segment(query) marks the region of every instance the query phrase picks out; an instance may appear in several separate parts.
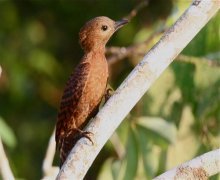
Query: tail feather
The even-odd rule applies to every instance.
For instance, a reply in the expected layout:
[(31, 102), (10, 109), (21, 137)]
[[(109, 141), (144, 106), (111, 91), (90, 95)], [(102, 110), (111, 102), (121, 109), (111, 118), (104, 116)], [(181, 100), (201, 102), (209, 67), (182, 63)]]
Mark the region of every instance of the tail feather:
[(67, 134), (63, 139), (61, 143), (61, 145), (59, 149), (60, 159), (60, 169), (68, 156), (71, 150), (79, 139), (80, 139), (81, 135), (80, 137), (80, 134), (74, 129), (72, 130), (68, 133)]

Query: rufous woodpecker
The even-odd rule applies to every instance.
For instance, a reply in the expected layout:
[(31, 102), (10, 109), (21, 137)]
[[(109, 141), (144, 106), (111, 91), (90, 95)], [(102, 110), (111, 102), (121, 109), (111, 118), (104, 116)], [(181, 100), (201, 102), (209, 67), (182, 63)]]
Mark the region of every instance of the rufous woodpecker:
[(101, 101), (106, 91), (108, 76), (109, 76), (108, 67), (107, 61), (105, 55), (105, 46), (108, 41), (115, 31), (117, 31), (119, 28), (128, 23), (128, 20), (121, 20), (116, 22), (107, 17), (101, 16), (102, 17), (97, 17), (87, 22), (81, 29), (79, 33), (79, 38), (80, 44), (83, 50), (84, 50), (84, 54), (80, 62), (73, 72), (70, 76), (66, 84), (60, 105), (60, 109), (59, 109), (56, 127), (56, 143), (60, 154), (61, 166), (66, 159), (69, 153), (75, 144), (81, 137), (85, 137), (91, 140), (90, 135), (89, 137), (90, 132), (83, 131), (83, 129), (90, 119), (96, 115)]

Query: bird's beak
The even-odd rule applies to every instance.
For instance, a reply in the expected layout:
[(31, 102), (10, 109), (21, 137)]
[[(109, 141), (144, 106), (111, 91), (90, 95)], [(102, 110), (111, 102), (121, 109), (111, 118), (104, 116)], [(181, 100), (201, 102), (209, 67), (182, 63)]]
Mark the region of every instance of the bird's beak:
[(127, 19), (121, 19), (123, 20), (116, 21), (115, 24), (115, 31), (116, 31), (123, 26), (129, 22)]

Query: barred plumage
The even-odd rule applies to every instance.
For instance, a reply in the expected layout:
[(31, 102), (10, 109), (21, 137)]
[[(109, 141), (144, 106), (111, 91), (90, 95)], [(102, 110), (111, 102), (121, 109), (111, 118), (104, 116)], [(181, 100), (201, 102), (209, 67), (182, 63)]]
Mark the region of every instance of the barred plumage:
[[(60, 105), (60, 109), (58, 115), (56, 127), (56, 139), (57, 147), (60, 153), (61, 165), (63, 164), (70, 151), (79, 138), (83, 137), (91, 138), (87, 135), (90, 133), (83, 131), (83, 129), (90, 119), (98, 112), (98, 108), (102, 98), (105, 93), (107, 83), (108, 75), (108, 65), (105, 56), (105, 45), (113, 33), (120, 27), (128, 21), (115, 22), (107, 17), (97, 17), (86, 23), (86, 25), (81, 29), (80, 34), (80, 43), (83, 49), (85, 54), (82, 59), (80, 63), (72, 74), (67, 82), (61, 101)], [(102, 27), (106, 25), (107, 29)]]

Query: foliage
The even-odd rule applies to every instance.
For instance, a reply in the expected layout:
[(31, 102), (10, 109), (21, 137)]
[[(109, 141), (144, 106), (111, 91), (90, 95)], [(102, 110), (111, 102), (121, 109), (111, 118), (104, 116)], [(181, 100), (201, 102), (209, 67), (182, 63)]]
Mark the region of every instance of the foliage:
[(6, 124), (4, 120), (0, 117), (0, 137), (2, 138), (3, 142), (5, 142), (7, 146), (12, 147), (12, 148), (15, 147), (16, 143), (16, 138), (11, 128)]
[[(128, 14), (138, 1), (132, 0), (128, 1), (118, 0), (116, 4), (109, 1), (96, 1), (86, 0), (78, 2), (65, 0), (52, 2), (48, 0), (26, 1), (5, 0), (0, 2), (0, 62), (3, 72), (0, 82), (0, 114), (4, 119), (0, 119), (0, 134), (7, 147), (7, 154), (16, 177), (30, 179), (40, 179), (42, 162), (49, 138), (53, 130), (56, 120), (57, 109), (62, 91), (67, 78), (80, 59), (83, 53), (78, 44), (78, 31), (85, 21), (99, 15), (105, 15), (114, 19), (118, 19)], [(220, 109), (220, 66), (213, 66), (204, 61), (183, 62), (176, 60), (164, 73), (139, 102), (120, 126), (116, 132), (126, 153), (119, 159), (116, 149), (111, 143), (107, 143), (88, 173), (86, 179), (149, 179), (176, 165), (215, 148), (219, 147), (220, 136), (219, 131)], [(170, 26), (190, 3), (181, 0), (157, 1), (151, 0), (146, 8), (142, 9), (136, 17), (124, 28), (117, 33), (108, 45), (124, 46), (143, 41), (153, 32)], [(200, 58), (204, 57), (215, 60), (220, 62), (220, 54), (219, 50), (220, 38), (219, 30), (220, 14), (217, 14), (185, 49), (183, 54)], [(115, 89), (120, 84), (134, 66), (141, 59), (137, 57), (123, 60), (110, 67), (112, 73), (110, 83)], [(149, 49), (153, 44), (147, 44)]]

